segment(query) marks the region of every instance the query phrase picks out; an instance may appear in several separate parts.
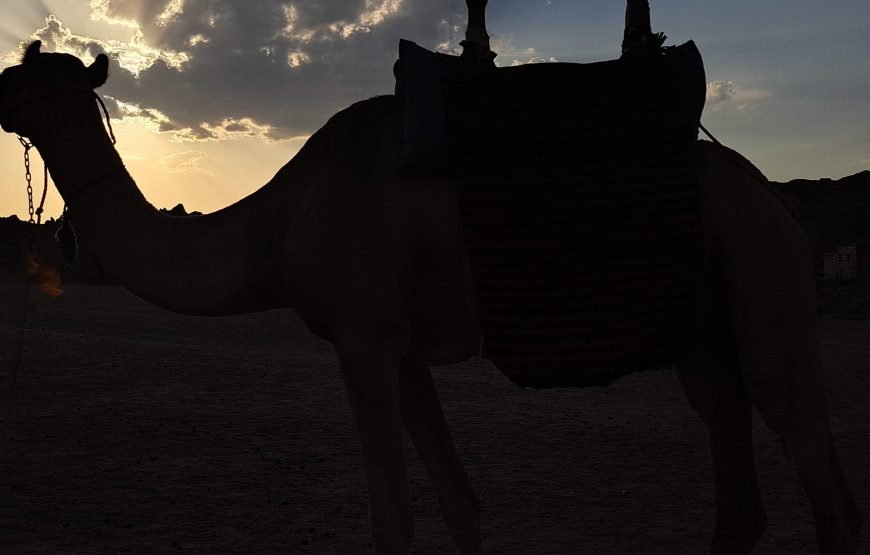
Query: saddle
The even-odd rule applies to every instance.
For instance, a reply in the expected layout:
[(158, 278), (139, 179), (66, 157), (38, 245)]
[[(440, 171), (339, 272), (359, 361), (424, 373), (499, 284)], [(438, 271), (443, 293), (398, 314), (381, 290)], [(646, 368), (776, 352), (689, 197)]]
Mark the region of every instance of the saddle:
[(403, 114), (402, 172), (447, 175), (454, 179), (477, 296), (486, 356), (516, 384), (529, 387), (602, 386), (630, 373), (681, 363), (695, 337), (702, 266), (702, 240), (695, 162), (695, 146), (706, 86), (702, 58), (692, 42), (646, 55), (588, 64), (549, 63), (500, 68), (470, 65), (458, 58), (430, 52), (402, 40), (396, 73)]

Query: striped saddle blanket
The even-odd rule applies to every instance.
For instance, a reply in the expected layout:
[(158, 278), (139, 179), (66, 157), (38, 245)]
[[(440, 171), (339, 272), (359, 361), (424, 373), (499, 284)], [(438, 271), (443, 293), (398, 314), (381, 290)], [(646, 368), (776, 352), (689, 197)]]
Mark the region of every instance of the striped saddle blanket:
[(695, 163), (695, 142), (705, 95), (705, 78), (701, 57), (693, 43), (666, 49), (659, 54), (588, 64), (540, 64), (506, 68), (472, 67), (455, 57), (434, 54), (403, 40), (397, 72), (397, 91), (403, 103), (404, 121), (402, 158), (403, 172), (438, 173), (454, 176), (477, 295), (486, 356), (515, 383), (528, 387), (603, 386), (626, 374), (679, 363), (687, 354), (697, 322), (697, 299), (702, 269), (702, 242)]

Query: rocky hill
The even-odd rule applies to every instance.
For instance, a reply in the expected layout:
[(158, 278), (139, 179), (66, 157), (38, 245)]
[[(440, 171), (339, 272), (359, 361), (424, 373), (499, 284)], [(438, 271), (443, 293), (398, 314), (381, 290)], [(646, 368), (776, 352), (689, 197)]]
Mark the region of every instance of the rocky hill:
[(870, 241), (870, 171), (863, 172), (837, 180), (828, 179), (812, 180), (799, 179), (783, 183), (774, 183), (775, 187), (795, 204), (800, 214), (803, 223), (810, 233), (816, 247), (820, 249), (829, 249), (840, 245), (865, 243)]
[(784, 198), (796, 211), (812, 242), (817, 273), (821, 278), (824, 254), (849, 245), (856, 245), (857, 261), (857, 277), (850, 280), (834, 281), (818, 280), (820, 312), (824, 315), (845, 318), (870, 318), (870, 171), (863, 171), (854, 175), (835, 180), (830, 179), (810, 180), (800, 179), (774, 185)]

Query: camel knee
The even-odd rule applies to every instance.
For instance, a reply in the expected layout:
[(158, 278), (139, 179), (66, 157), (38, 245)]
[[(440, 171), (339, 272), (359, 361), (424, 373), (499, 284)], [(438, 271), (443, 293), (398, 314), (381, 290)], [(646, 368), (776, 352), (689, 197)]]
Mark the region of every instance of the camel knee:
[(786, 456), (794, 461), (800, 479), (812, 504), (820, 548), (822, 553), (853, 553), (862, 524), (862, 518), (848, 485), (837, 455), (829, 425), (825, 399), (822, 384), (788, 375), (760, 377), (757, 373), (753, 379), (748, 380), (750, 396), (768, 426), (780, 436)]
[(698, 414), (712, 435), (717, 435), (734, 430), (733, 420), (751, 414), (751, 407), (740, 377), (739, 371), (735, 367), (706, 366), (701, 368), (682, 369), (678, 371), (678, 375), (691, 408)]
[(822, 380), (803, 380), (789, 372), (766, 372), (762, 370), (748, 371), (745, 380), (748, 394), (752, 404), (758, 411), (766, 425), (781, 437), (788, 457), (792, 458), (799, 443), (811, 442), (816, 444), (820, 441), (827, 443), (830, 437), (826, 403)]

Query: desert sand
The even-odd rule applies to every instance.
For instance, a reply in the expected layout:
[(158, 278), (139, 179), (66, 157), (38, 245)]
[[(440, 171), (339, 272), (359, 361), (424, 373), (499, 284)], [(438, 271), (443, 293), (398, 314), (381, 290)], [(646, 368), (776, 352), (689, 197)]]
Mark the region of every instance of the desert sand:
[[(60, 299), (36, 297), (26, 313), (21, 281), (0, 282), (0, 553), (368, 553), (369, 529), (361, 456), (331, 345), (316, 339), (290, 310), (212, 319), (181, 316), (153, 307), (115, 286), (70, 285)], [(610, 387), (537, 391), (517, 388), (485, 360), (434, 369), (434, 375), (454, 436), (483, 503), (484, 550), (488, 553), (519, 554), (705, 554), (713, 526), (713, 489), (704, 427), (688, 405), (672, 370), (649, 372), (625, 378)], [(864, 513), (870, 515), (870, 321), (820, 320), (833, 432), (851, 485)], [(811, 510), (778, 440), (756, 417), (756, 458), (770, 525), (757, 554), (816, 553)], [(432, 489), (409, 441), (405, 441), (417, 525), (415, 553), (455, 553)], [(860, 553), (870, 553), (870, 534), (864, 533)]]

